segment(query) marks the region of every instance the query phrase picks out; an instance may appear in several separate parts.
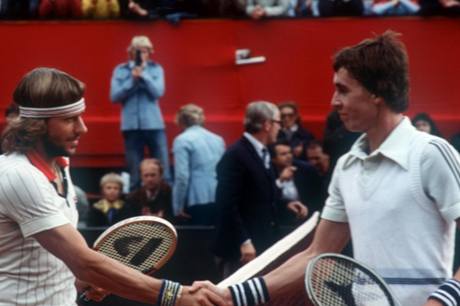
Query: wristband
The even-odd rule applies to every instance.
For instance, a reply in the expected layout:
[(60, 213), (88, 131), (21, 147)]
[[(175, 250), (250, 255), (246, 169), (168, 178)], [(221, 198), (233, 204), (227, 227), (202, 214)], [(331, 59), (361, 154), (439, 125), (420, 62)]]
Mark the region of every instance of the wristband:
[(180, 296), (181, 295), (182, 287), (179, 283), (173, 282), (168, 280), (164, 280), (161, 287), (156, 306), (174, 306), (176, 302)]
[(233, 285), (229, 287), (234, 305), (237, 306), (254, 306), (266, 303), (269, 301), (269, 296), (267, 288), (264, 280), (262, 277), (258, 277), (249, 280), (245, 282)]
[(444, 306), (460, 306), (460, 282), (455, 279), (450, 279), (445, 282), (434, 292), (430, 295), (428, 299), (433, 299), (438, 301)]

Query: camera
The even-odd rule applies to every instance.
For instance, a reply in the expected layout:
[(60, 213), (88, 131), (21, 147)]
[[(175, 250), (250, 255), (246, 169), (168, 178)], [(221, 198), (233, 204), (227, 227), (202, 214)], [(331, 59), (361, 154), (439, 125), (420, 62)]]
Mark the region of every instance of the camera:
[(142, 62), (141, 51), (142, 50), (136, 49), (135, 54), (135, 66), (142, 66), (143, 60)]

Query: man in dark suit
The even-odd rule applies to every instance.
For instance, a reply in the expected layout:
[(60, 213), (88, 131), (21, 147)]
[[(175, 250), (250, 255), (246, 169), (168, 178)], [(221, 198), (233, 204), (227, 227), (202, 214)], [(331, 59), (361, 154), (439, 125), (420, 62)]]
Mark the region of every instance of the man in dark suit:
[[(319, 174), (313, 166), (306, 162), (294, 159), (292, 149), (289, 143), (284, 141), (279, 141), (269, 147), (273, 165), (277, 177), (276, 184), (281, 190), (281, 194), (279, 203), (280, 211), (280, 223), (287, 225), (297, 225), (306, 218), (307, 213), (311, 215), (313, 212), (321, 210), (322, 206), (321, 195), (321, 180)], [(305, 207), (305, 214), (303, 210), (296, 215), (292, 213), (296, 208), (301, 209)], [(292, 208), (290, 210), (282, 209), (286, 207)]]
[(278, 190), (275, 183), (275, 176), (271, 167), (267, 145), (276, 141), (277, 134), (280, 128), (280, 114), (278, 109), (274, 104), (267, 102), (253, 102), (247, 106), (244, 123), (245, 131), (242, 137), (236, 143), (229, 147), (217, 166), (217, 175), (216, 206), (218, 211), (217, 226), (217, 235), (214, 250), (219, 259), (224, 277), (236, 270), (240, 265), (248, 262), (270, 246), (279, 238), (277, 211)]

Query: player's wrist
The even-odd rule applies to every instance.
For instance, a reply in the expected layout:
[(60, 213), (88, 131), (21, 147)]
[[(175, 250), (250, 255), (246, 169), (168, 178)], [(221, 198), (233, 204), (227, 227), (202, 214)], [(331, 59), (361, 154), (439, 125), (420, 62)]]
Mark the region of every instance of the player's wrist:
[(244, 282), (228, 287), (231, 295), (232, 302), (234, 306), (254, 306), (267, 303), (269, 300), (269, 294), (264, 279), (261, 277), (257, 277)]
[(446, 281), (434, 292), (429, 296), (428, 300), (436, 300), (444, 306), (460, 306), (460, 281), (453, 278)]
[(170, 281), (168, 280), (163, 280), (159, 295), (157, 301), (156, 306), (175, 306), (176, 304), (180, 299), (182, 291), (182, 287), (179, 283)]
[(236, 306), (233, 302), (233, 301), (230, 288), (226, 288), (223, 293), (223, 296), (222, 296), (226, 304), (226, 305), (231, 306)]

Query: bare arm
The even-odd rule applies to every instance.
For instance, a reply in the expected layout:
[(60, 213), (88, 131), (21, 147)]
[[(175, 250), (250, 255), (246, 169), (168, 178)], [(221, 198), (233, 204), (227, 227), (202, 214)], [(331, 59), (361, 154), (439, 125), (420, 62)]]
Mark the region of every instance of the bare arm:
[(124, 297), (148, 303), (153, 303), (158, 295), (161, 287), (161, 281), (144, 275), (90, 249), (79, 232), (70, 225), (66, 225), (38, 233), (34, 236), (42, 246), (65, 263), (77, 278), (82, 281), (98, 287), (100, 287)]
[(305, 269), (310, 259), (322, 253), (329, 252), (340, 252), (346, 245), (350, 238), (348, 223), (339, 223), (321, 219), (314, 236), (312, 243), (307, 249), (291, 258), (282, 265), (264, 277), (268, 288), (269, 294), (271, 298), (280, 297), (293, 290), (304, 287), (304, 281)]
[[(145, 275), (133, 269), (127, 267), (116, 261), (94, 251), (89, 248), (80, 233), (70, 225), (64, 225), (34, 235), (35, 239), (46, 249), (65, 263), (78, 279), (82, 281), (129, 299), (135, 300), (141, 302), (155, 304), (163, 281)], [(211, 305), (211, 303), (217, 305), (223, 305), (222, 299), (208, 290), (198, 292), (192, 295), (191, 294), (188, 287), (184, 287), (181, 298), (178, 304), (183, 305)]]
[[(312, 258), (322, 253), (329, 252), (340, 252), (345, 246), (350, 239), (350, 235), (348, 223), (335, 222), (322, 219), (317, 227), (313, 241), (307, 249), (291, 258), (275, 270), (264, 276), (271, 300), (278, 300), (284, 296), (288, 296), (295, 291), (304, 290), (304, 280), (305, 270), (308, 263)], [(213, 290), (224, 297), (228, 305), (233, 305), (229, 288), (223, 289), (216, 287), (209, 283), (198, 282), (194, 284), (193, 289), (206, 288)]]

